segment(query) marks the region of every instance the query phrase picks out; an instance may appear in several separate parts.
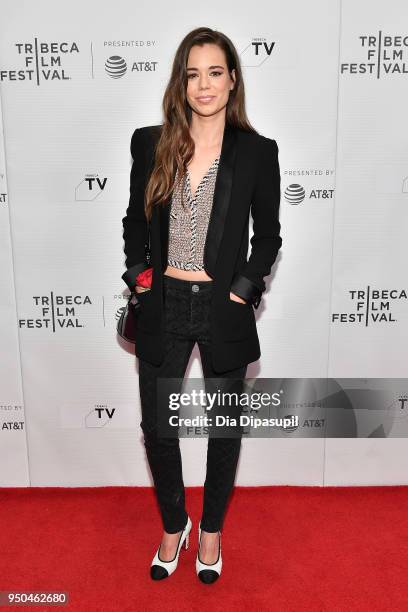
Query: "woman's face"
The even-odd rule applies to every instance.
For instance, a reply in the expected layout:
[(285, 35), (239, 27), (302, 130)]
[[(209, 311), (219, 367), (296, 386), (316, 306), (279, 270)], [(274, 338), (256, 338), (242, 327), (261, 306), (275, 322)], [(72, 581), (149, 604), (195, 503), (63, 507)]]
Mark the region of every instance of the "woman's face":
[(212, 43), (207, 43), (202, 46), (193, 46), (190, 51), (187, 64), (187, 89), (186, 94), (188, 102), (193, 111), (202, 116), (210, 116), (215, 114), (224, 108), (228, 101), (230, 90), (234, 88), (235, 74), (235, 70), (232, 70), (232, 80), (229, 74), (224, 53), (220, 47)]

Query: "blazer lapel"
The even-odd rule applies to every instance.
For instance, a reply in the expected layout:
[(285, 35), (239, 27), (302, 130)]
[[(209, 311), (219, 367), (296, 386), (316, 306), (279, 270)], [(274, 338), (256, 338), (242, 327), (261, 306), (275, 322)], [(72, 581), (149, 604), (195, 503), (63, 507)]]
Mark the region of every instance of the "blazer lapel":
[(233, 174), (237, 145), (237, 130), (228, 124), (225, 125), (221, 152), (215, 185), (213, 202), (204, 249), (204, 265), (205, 269), (210, 276), (215, 277), (216, 263), (218, 253), (225, 225), (228, 209), (230, 203), (233, 180)]
[[(233, 179), (233, 172), (237, 148), (237, 129), (226, 123), (224, 130), (223, 138), (215, 185), (213, 203), (206, 238), (204, 249), (204, 265), (205, 269), (210, 276), (215, 277), (216, 262), (220, 244), (225, 226), (225, 222), (230, 202)], [(170, 203), (170, 199), (165, 205), (160, 205), (160, 232), (162, 271), (167, 267), (169, 228)]]

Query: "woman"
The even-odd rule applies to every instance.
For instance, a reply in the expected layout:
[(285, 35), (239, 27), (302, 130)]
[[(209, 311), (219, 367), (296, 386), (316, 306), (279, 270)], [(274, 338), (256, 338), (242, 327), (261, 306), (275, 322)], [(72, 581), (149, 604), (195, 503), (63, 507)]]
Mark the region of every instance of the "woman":
[[(280, 176), (276, 141), (259, 135), (250, 125), (245, 114), (243, 79), (238, 55), (231, 41), (222, 33), (206, 28), (198, 28), (189, 33), (178, 47), (163, 102), (164, 124), (135, 129), (131, 142), (132, 164), (129, 206), (123, 219), (126, 267), (123, 279), (132, 290), (135, 286), (140, 301), (135, 348), (139, 361), (139, 376), (144, 442), (154, 482), (164, 528), (162, 539), (151, 565), (151, 577), (156, 580), (170, 576), (176, 568), (181, 547), (187, 548), (192, 524), (186, 511), (178, 435), (164, 438), (159, 435), (157, 414), (166, 409), (159, 407), (157, 384), (159, 378), (183, 379), (194, 344), (198, 343), (206, 388), (210, 388), (211, 378), (221, 378), (227, 388), (235, 380), (238, 385), (244, 380), (248, 364), (261, 356), (253, 308), (258, 308), (265, 287), (264, 278), (269, 274), (281, 245), (279, 216)], [(233, 486), (243, 433), (238, 431), (234, 437), (209, 437), (203, 511), (198, 529), (199, 541), (196, 563), (197, 576), (205, 583), (213, 583), (221, 573), (221, 531), (226, 505)], [(253, 218), (252, 250), (248, 260), (248, 227), (250, 210)], [(151, 260), (146, 263), (145, 254), (149, 225)], [(152, 272), (150, 289), (140, 280), (151, 268)]]

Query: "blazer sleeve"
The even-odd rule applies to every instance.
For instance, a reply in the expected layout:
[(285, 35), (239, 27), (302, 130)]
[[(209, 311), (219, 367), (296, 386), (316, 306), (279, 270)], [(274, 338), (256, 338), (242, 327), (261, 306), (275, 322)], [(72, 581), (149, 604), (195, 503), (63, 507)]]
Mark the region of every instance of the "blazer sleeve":
[(134, 132), (131, 138), (130, 149), (133, 160), (130, 175), (130, 193), (129, 204), (127, 208), (125, 216), (122, 220), (123, 229), (124, 251), (126, 256), (125, 265), (127, 269), (121, 277), (131, 290), (134, 290), (137, 275), (148, 267), (145, 258), (145, 246), (148, 239), (148, 226), (144, 209), (144, 194), (146, 185), (147, 173), (147, 161), (148, 157), (147, 144), (145, 137), (143, 128), (137, 128)]
[(240, 271), (234, 275), (230, 290), (258, 309), (265, 286), (264, 279), (270, 272), (282, 243), (280, 232), (279, 212), (281, 193), (281, 181), (278, 154), (279, 149), (276, 141), (262, 136), (256, 185), (251, 208), (251, 213), (253, 220), (253, 235), (251, 239), (251, 252), (248, 261)]

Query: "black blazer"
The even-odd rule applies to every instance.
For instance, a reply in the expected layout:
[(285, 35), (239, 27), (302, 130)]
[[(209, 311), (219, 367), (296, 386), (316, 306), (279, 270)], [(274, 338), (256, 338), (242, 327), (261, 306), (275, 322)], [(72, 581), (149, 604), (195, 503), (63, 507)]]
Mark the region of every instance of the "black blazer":
[[(220, 373), (240, 367), (258, 359), (261, 354), (254, 309), (258, 308), (265, 285), (264, 278), (269, 275), (282, 243), (279, 218), (280, 196), (280, 175), (277, 141), (226, 124), (224, 132), (211, 212), (204, 251), (204, 268), (214, 281), (211, 311), (211, 344), (213, 369)], [(144, 190), (153, 165), (155, 144), (160, 134), (161, 125), (136, 128), (131, 139), (131, 153), (134, 160), (130, 175), (130, 199), (126, 214), (122, 221), (126, 272), (121, 276), (130, 289), (134, 289), (136, 276), (147, 267), (145, 260), (145, 247), (148, 229), (144, 209)], [(151, 290), (138, 295), (141, 305), (138, 317), (135, 350), (137, 356), (158, 366), (164, 358), (163, 333), (163, 273), (167, 265), (170, 199), (166, 206), (154, 206), (151, 223), (151, 265), (153, 269)], [(249, 212), (253, 216), (253, 232), (250, 257), (247, 258), (249, 239)], [(245, 304), (229, 299), (230, 291), (247, 300)]]

